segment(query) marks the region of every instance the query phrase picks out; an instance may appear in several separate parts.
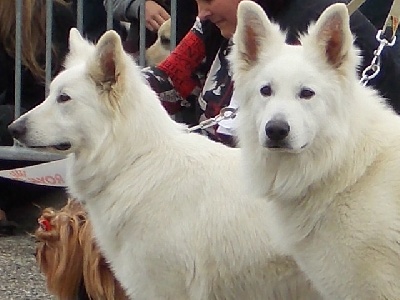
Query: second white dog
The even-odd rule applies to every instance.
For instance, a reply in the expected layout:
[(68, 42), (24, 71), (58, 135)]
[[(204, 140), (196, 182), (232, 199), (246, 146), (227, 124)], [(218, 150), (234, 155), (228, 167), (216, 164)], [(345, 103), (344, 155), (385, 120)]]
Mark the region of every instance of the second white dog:
[(243, 149), (243, 158), (249, 188), (269, 200), (272, 208), (270, 232), (284, 251), (291, 254), (326, 299), (339, 300), (396, 300), (400, 299), (400, 119), (373, 90), (361, 85), (357, 76), (357, 64), (359, 60), (350, 29), (347, 9), (344, 4), (336, 4), (328, 8), (300, 40), (301, 45), (285, 45), (285, 36), (276, 25), (271, 23), (261, 8), (253, 2), (243, 1), (239, 6), (238, 24), (232, 58), (237, 98), (240, 102), (239, 118), (240, 142)]

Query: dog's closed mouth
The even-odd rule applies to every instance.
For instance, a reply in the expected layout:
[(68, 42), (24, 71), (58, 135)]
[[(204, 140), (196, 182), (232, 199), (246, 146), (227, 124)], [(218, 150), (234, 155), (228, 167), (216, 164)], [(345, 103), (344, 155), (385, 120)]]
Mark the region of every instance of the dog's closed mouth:
[(60, 143), (55, 145), (39, 146), (29, 146), (30, 148), (41, 149), (46, 149), (53, 148), (60, 151), (65, 151), (70, 149), (71, 147), (71, 143), (67, 142), (63, 142), (65, 143)]
[(285, 142), (267, 141), (265, 145), (266, 148), (273, 150), (286, 149), (290, 149), (291, 147), (290, 148), (286, 142)]
[(67, 142), (63, 143), (61, 143), (54, 146), (53, 147), (58, 150), (63, 151), (67, 150), (71, 148), (71, 143)]
[[(295, 149), (287, 144), (288, 143), (266, 143), (265, 147), (272, 151), (289, 151), (293, 150), (296, 151), (296, 149)], [(305, 149), (308, 145), (308, 143), (305, 144), (298, 149), (301, 150)]]

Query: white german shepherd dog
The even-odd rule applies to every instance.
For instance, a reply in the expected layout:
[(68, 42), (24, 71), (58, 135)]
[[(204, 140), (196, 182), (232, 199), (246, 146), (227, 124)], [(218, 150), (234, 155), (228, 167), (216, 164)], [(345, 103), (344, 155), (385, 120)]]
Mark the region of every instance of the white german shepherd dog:
[(353, 44), (353, 38), (349, 26), (349, 17), (345, 4), (335, 4), (326, 9), (318, 20), (300, 40), (302, 46), (285, 44), (285, 36), (276, 24), (272, 24), (259, 6), (250, 1), (244, 1), (239, 5), (237, 30), (234, 39), (235, 46), (230, 58), (232, 65), (236, 87), (235, 94), (240, 103), (238, 126), (240, 142), (243, 149), (243, 164), (248, 185), (256, 195), (265, 197), (271, 206), (267, 217), (273, 222), (269, 228), (273, 239), (284, 252), (293, 256), (301, 268), (309, 277), (325, 299), (348, 299), (357, 300), (400, 299), (400, 119), (384, 102), (375, 91), (360, 84), (356, 71), (359, 61), (358, 53)]
[(272, 249), (268, 235), (267, 204), (263, 199), (245, 197), (240, 183), (240, 151), (226, 147), (195, 133), (188, 133), (185, 127), (171, 120), (156, 95), (147, 84), (133, 60), (123, 51), (119, 37), (113, 30), (104, 34), (96, 46), (90, 45), (74, 28), (70, 34), (70, 53), (66, 63), (66, 69), (51, 82), (49, 95), (44, 102), (12, 123), (9, 129), (13, 136), (28, 147), (50, 149), (71, 153), (68, 178), (69, 194), (85, 203), (99, 246), (130, 298), (137, 300), (222, 299), (281, 299), (321, 299), (292, 259), (279, 255)]

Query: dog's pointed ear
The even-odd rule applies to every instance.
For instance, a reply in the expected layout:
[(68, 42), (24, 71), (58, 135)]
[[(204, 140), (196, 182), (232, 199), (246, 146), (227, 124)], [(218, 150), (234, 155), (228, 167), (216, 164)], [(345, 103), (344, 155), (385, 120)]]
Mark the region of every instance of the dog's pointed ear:
[(246, 69), (258, 63), (261, 53), (265, 54), (268, 53), (268, 48), (279, 43), (283, 45), (285, 38), (276, 24), (272, 24), (263, 9), (259, 5), (252, 1), (244, 0), (239, 3), (237, 14), (237, 25), (233, 40), (234, 44), (232, 58), (231, 60), (236, 67), (240, 69)]
[(123, 58), (124, 52), (120, 36), (114, 30), (110, 30), (105, 33), (102, 36), (99, 40), (96, 46), (95, 54), (92, 61), (89, 65), (89, 73), (92, 77), (96, 83), (97, 83), (105, 89), (111, 90), (118, 81), (120, 75), (123, 68)]
[(71, 28), (69, 34), (69, 50), (72, 52), (79, 52), (79, 51), (81, 48), (82, 43), (86, 43), (86, 41), (81, 35), (77, 28)]
[(335, 68), (339, 68), (349, 56), (349, 52), (352, 47), (353, 41), (353, 37), (350, 29), (349, 16), (346, 5), (342, 3), (337, 3), (328, 7), (321, 15), (314, 26), (310, 28), (309, 35), (311, 38), (310, 43), (313, 45), (318, 47), (318, 51), (325, 57), (327, 62)]
[(64, 68), (68, 68), (81, 62), (85, 61), (85, 60), (93, 50), (94, 47), (93, 44), (83, 38), (80, 33), (76, 28), (71, 28), (69, 35), (69, 52), (64, 62)]

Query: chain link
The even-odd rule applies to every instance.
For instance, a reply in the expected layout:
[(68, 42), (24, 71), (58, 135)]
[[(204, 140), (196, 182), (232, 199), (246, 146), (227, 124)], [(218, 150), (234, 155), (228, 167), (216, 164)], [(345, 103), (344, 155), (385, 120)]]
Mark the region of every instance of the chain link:
[(232, 119), (236, 117), (237, 110), (238, 109), (229, 107), (225, 107), (221, 109), (220, 113), (216, 116), (212, 118), (207, 119), (201, 122), (197, 125), (191, 127), (187, 129), (189, 133), (200, 129), (205, 129), (213, 126), (217, 124), (221, 121), (223, 120)]
[(360, 82), (365, 86), (369, 81), (377, 76), (381, 69), (380, 64), (381, 63), (380, 58), (381, 54), (383, 50), (386, 46), (392, 46), (395, 44), (396, 40), (396, 36), (393, 36), (392, 40), (389, 42), (386, 38), (382, 38), (383, 36), (383, 32), (384, 31), (380, 30), (377, 33), (376, 38), (379, 43), (380, 43), (378, 47), (374, 52), (374, 56), (372, 60), (370, 65), (363, 70), (362, 75)]
[[(378, 48), (374, 52), (374, 56), (369, 66), (364, 69), (360, 80), (361, 84), (366, 85), (369, 81), (377, 76), (381, 69), (380, 64), (381, 63), (380, 58), (382, 52), (386, 46), (393, 46), (396, 41), (396, 37), (394, 34), (390, 42), (384, 37), (383, 32), (384, 31), (380, 30), (377, 33), (376, 38), (379, 43)], [(221, 109), (220, 114), (212, 118), (207, 119), (201, 122), (197, 125), (191, 127), (187, 129), (188, 132), (192, 132), (197, 130), (204, 129), (211, 127), (219, 123), (220, 121), (235, 118), (237, 113), (237, 108), (226, 107)]]

